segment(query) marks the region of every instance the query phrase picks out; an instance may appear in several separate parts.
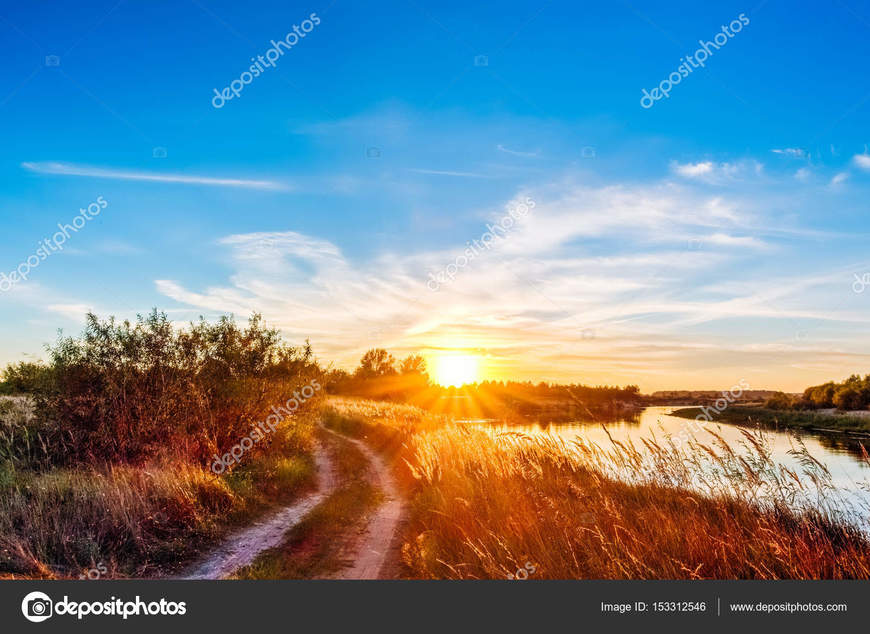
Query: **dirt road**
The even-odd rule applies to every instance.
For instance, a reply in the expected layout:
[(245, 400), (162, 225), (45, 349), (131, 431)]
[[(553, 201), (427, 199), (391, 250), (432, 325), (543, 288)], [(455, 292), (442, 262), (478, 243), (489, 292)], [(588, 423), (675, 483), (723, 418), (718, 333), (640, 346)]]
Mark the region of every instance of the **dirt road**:
[[(283, 540), (287, 532), (300, 522), (303, 518), (341, 486), (327, 449), (321, 444), (315, 455), (317, 467), (317, 489), (291, 505), (275, 512), (253, 525), (234, 534), (179, 578), (209, 580), (226, 578), (241, 567), (248, 565), (263, 551), (278, 546)], [(368, 521), (361, 536), (352, 541), (350, 565), (333, 576), (339, 579), (373, 579), (394, 577), (399, 555), (399, 544), (397, 530), (405, 512), (404, 504), (390, 470), (379, 456), (362, 442), (330, 430), (325, 430), (341, 442), (352, 443), (364, 454), (370, 465), (368, 473), (373, 485), (381, 491), (385, 499)]]
[(317, 470), (317, 489), (291, 505), (277, 511), (262, 520), (232, 536), (200, 562), (187, 574), (181, 576), (186, 579), (223, 579), (241, 567), (250, 564), (259, 553), (280, 544), (285, 534), (314, 508), (330, 495), (337, 485), (334, 468), (327, 452), (321, 445), (315, 455)]
[(361, 441), (327, 430), (332, 434), (355, 445), (369, 460), (373, 484), (379, 488), (386, 498), (369, 521), (364, 534), (356, 546), (356, 556), (352, 565), (338, 573), (334, 578), (343, 579), (371, 579), (388, 578), (393, 576), (388, 568), (398, 560), (397, 530), (405, 511), (404, 504), (390, 470), (379, 456)]

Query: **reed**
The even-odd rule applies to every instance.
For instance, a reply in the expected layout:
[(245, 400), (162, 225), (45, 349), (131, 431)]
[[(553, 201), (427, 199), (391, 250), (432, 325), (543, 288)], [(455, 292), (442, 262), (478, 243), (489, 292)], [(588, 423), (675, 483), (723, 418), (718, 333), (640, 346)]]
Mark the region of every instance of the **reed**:
[[(411, 503), (403, 553), (407, 576), (421, 578), (506, 579), (518, 570), (533, 568), (530, 578), (667, 579), (870, 579), (870, 545), (859, 523), (864, 509), (853, 508), (835, 489), (826, 470), (797, 443), (795, 450), (803, 466), (799, 473), (773, 463), (763, 432), (746, 431), (740, 446), (731, 446), (713, 431), (705, 442), (691, 442), (678, 447), (667, 439), (647, 438), (640, 447), (612, 440), (608, 447), (512, 432), (500, 433), (485, 428), (427, 419), (424, 412), (389, 412), (385, 404), (350, 404), (332, 401), (328, 409), (333, 419), (352, 415), (360, 432), (377, 438), (402, 437), (395, 467)], [(424, 421), (416, 430), (389, 429), (392, 420), (409, 421), (418, 417)]]

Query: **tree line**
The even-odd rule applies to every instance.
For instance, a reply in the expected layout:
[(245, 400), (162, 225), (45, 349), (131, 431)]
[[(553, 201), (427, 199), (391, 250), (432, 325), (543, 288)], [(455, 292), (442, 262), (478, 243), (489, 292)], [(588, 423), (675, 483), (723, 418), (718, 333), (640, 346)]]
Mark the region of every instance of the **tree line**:
[(806, 388), (802, 395), (792, 395), (779, 392), (765, 402), (765, 406), (771, 409), (813, 410), (817, 409), (834, 408), (847, 411), (867, 409), (870, 404), (870, 374), (862, 377), (856, 373), (840, 383), (832, 381)]
[(479, 415), (498, 416), (510, 412), (522, 414), (536, 414), (549, 404), (566, 408), (566, 412), (574, 406), (580, 409), (600, 411), (621, 403), (638, 403), (641, 399), (638, 386), (591, 386), (580, 384), (561, 384), (545, 382), (488, 380), (458, 387), (452, 386), (446, 387), (434, 383), (429, 376), (425, 360), (418, 354), (398, 360), (386, 349), (378, 348), (366, 351), (355, 370), (349, 372), (338, 368), (327, 372), (325, 378), (327, 388), (331, 393), (414, 403), (429, 408), (440, 401), (463, 398), (474, 402)]

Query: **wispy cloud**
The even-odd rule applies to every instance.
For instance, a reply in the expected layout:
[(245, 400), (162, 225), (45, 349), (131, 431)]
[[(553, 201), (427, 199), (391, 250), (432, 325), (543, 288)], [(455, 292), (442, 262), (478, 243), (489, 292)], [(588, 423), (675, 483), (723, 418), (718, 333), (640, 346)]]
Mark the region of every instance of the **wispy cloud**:
[(44, 306), (48, 311), (59, 314), (68, 319), (75, 322), (84, 323), (87, 312), (100, 312), (93, 305), (78, 303), (64, 303), (62, 304), (51, 304)]
[(855, 165), (862, 169), (866, 170), (870, 170), (870, 154), (858, 154), (853, 156), (853, 161)]
[(671, 161), (670, 166), (672, 172), (686, 179), (702, 181), (711, 184), (722, 184), (727, 182), (740, 180), (744, 177), (752, 175), (757, 176), (763, 172), (763, 164), (753, 160), (734, 162), (722, 162), (718, 163), (708, 160), (691, 163), (680, 163), (676, 161)]
[(458, 177), (477, 178), (489, 178), (486, 175), (468, 172), (444, 170), (440, 170), (417, 168), (408, 168), (408, 171), (416, 173), (432, 175), (437, 175)]
[(713, 244), (725, 247), (741, 247), (759, 249), (765, 249), (770, 247), (769, 243), (754, 237), (748, 236), (735, 236), (723, 233), (718, 233), (702, 238), (702, 242)]
[[(590, 380), (625, 382), (626, 372), (648, 386), (667, 382), (690, 366), (726, 375), (733, 356), (758, 362), (760, 374), (799, 361), (794, 320), (832, 323), (867, 322), (867, 316), (821, 296), (847, 288), (852, 278), (841, 271), (809, 281), (797, 272), (791, 279), (765, 279), (748, 286), (739, 272), (763, 264), (773, 248), (784, 255), (800, 236), (766, 240), (746, 228), (749, 219), (768, 224), (747, 202), (736, 197), (706, 196), (692, 188), (678, 185), (589, 187), (558, 182), (525, 192), (539, 203), (494, 250), (484, 252), (435, 294), (427, 288), (428, 272), (440, 270), (464, 251), (465, 241), (460, 238), (453, 247), (400, 254), (385, 253), (351, 261), (336, 243), (292, 231), (233, 235), (218, 242), (228, 250), (234, 271), (226, 283), (201, 289), (189, 288), (181, 281), (160, 280), (157, 291), (189, 307), (244, 315), (256, 310), (294, 339), (310, 338), (325, 357), (351, 367), (367, 347), (384, 346), (401, 355), (446, 347), (465, 346), (483, 350), (489, 362), (526, 378), (576, 379), (579, 366)], [(759, 348), (736, 353), (739, 343), (726, 335), (749, 318), (762, 332), (772, 328), (777, 335), (754, 342)], [(687, 236), (700, 237), (701, 249), (686, 248)], [(709, 337), (710, 322), (723, 334), (720, 339)]]
[(511, 155), (525, 157), (537, 157), (539, 152), (527, 152), (515, 150), (510, 149), (499, 143), (496, 148), (500, 151)]
[(801, 148), (784, 148), (780, 149), (772, 149), (771, 151), (777, 154), (789, 156), (795, 158), (803, 158), (807, 156), (807, 152)]
[(37, 173), (111, 179), (201, 185), (260, 189), (271, 190), (287, 190), (289, 186), (271, 181), (211, 177), (170, 173), (162, 173), (78, 165), (59, 162), (23, 162), (21, 167)]

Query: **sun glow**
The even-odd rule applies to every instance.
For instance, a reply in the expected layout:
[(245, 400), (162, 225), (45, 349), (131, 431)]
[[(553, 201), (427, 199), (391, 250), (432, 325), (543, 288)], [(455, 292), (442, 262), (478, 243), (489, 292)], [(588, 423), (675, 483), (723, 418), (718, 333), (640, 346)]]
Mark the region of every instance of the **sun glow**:
[(473, 355), (445, 353), (433, 358), (434, 382), (446, 387), (478, 382), (479, 378), (479, 358)]

